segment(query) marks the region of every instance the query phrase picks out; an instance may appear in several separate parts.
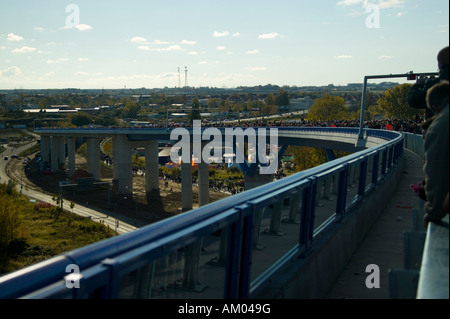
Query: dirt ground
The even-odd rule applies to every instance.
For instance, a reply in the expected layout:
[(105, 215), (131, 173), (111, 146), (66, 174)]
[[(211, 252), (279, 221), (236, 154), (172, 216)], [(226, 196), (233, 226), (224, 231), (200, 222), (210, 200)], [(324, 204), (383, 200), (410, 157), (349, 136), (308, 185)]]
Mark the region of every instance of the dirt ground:
[[(160, 180), (160, 193), (147, 195), (145, 191), (145, 178), (142, 176), (133, 176), (133, 194), (132, 198), (125, 198), (117, 193), (117, 185), (113, 185), (112, 168), (101, 164), (101, 170), (102, 182), (109, 182), (112, 187), (110, 194), (109, 208), (108, 205), (108, 192), (105, 187), (96, 189), (92, 192), (76, 192), (75, 190), (65, 189), (63, 195), (66, 202), (72, 201), (76, 204), (83, 205), (126, 215), (130, 217), (139, 219), (144, 224), (149, 224), (172, 216), (181, 213), (181, 184), (169, 181), (167, 187), (164, 181)], [(68, 176), (65, 170), (52, 175), (45, 175), (39, 171), (39, 164), (35, 162), (34, 155), (31, 155), (31, 161), (27, 164), (23, 164), (23, 159), (11, 159), (7, 166), (8, 175), (25, 189), (32, 189), (46, 194), (53, 195), (60, 193), (59, 182), (67, 180)], [(229, 196), (224, 193), (210, 191), (210, 203)], [(76, 156), (76, 169), (86, 169), (86, 160), (82, 157)], [(198, 208), (198, 187), (193, 185), (193, 206)]]

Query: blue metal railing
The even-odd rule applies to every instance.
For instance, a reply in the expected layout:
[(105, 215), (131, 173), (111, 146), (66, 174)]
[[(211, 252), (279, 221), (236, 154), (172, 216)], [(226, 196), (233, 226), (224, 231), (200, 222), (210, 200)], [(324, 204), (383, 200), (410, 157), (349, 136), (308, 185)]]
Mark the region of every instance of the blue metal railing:
[[(271, 183), (224, 199), (145, 227), (132, 232), (84, 247), (0, 278), (0, 298), (197, 298), (216, 298), (237, 299), (254, 297), (274, 273), (293, 258), (308, 254), (317, 238), (326, 233), (330, 226), (338, 222), (379, 183), (383, 181), (402, 158), (404, 136), (399, 133), (367, 129), (366, 135), (385, 139), (386, 143), (330, 162)], [(358, 135), (358, 129), (339, 129), (321, 128), (307, 130), (349, 134)], [(202, 248), (200, 260), (192, 260), (187, 252), (190, 247)], [(82, 274), (77, 277), (66, 272), (67, 265), (77, 265)], [(267, 240), (265, 249), (261, 248), (260, 234), (274, 235)], [(334, 203), (327, 201), (321, 208), (320, 201), (330, 197), (333, 193)], [(68, 288), (67, 284), (77, 282), (79, 288)], [(213, 265), (205, 261), (213, 257)], [(205, 282), (209, 288), (202, 287)], [(188, 279), (192, 275), (194, 281)]]

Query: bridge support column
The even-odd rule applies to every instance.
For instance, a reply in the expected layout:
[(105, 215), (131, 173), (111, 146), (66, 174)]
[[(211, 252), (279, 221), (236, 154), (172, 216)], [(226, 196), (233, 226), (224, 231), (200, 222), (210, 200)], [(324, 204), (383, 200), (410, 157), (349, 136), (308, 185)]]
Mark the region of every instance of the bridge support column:
[[(185, 264), (183, 282), (183, 288), (200, 292), (204, 290), (206, 286), (201, 284), (199, 280), (199, 267), (201, 251), (203, 244), (203, 238), (186, 247), (185, 254)], [(199, 196), (199, 207), (209, 203), (209, 165), (201, 160), (198, 166)], [(190, 180), (192, 180), (192, 165), (189, 163), (189, 169), (185, 166), (185, 171), (190, 171)], [(192, 182), (190, 185), (191, 197), (190, 202), (192, 207)], [(185, 176), (182, 175), (182, 183), (184, 183)], [(182, 172), (184, 167), (182, 165)], [(182, 192), (184, 193), (183, 187)]]
[(192, 179), (192, 165), (189, 161), (189, 163), (182, 163), (181, 166), (181, 181), (182, 203), (182, 210), (183, 212), (191, 210), (193, 207), (193, 202)]
[[(263, 174), (255, 173), (257, 174), (250, 175), (244, 174), (245, 190), (249, 190), (263, 185), (269, 183), (273, 181), (273, 174)], [(258, 209), (255, 213), (254, 220), (253, 239), (254, 237), (253, 244), (253, 248), (259, 250), (265, 247), (259, 243), (260, 231), (262, 219), (264, 212), (269, 208), (265, 207), (266, 208)]]
[(133, 181), (132, 170), (132, 164), (131, 147), (128, 142), (126, 135), (121, 135), (117, 137), (117, 155), (117, 159), (118, 160), (114, 159), (114, 165), (118, 165), (118, 190), (119, 194), (126, 195), (132, 194), (132, 186)]
[(327, 160), (327, 161), (331, 161), (336, 159), (336, 157), (333, 150), (329, 149), (325, 149)]
[(149, 141), (145, 146), (145, 172), (146, 192), (148, 193), (155, 192), (159, 192), (159, 158), (158, 156), (159, 152), (158, 145), (158, 141)]
[(75, 164), (75, 138), (71, 137), (67, 139), (68, 151), (68, 176), (71, 177), (75, 172), (76, 165)]
[(57, 137), (56, 138), (57, 147), (58, 153), (58, 168), (64, 165), (65, 163), (66, 154), (65, 149), (65, 138), (61, 136)]
[(113, 154), (112, 156), (113, 158), (113, 183), (117, 183), (118, 179), (119, 165), (118, 166), (119, 152), (118, 138), (119, 137), (115, 136), (112, 138), (112, 142), (113, 146), (112, 145), (113, 152), (112, 150)]
[(48, 136), (41, 136), (41, 144), (40, 146), (42, 163), (46, 163), (44, 162), (50, 163), (50, 156), (49, 158), (50, 150), (50, 137)]
[(50, 146), (51, 168), (53, 171), (57, 171), (58, 169), (58, 148), (57, 137), (52, 137), (50, 140)]
[(198, 166), (198, 170), (199, 192), (199, 206), (203, 206), (209, 203), (209, 164), (204, 162), (205, 161), (201, 161)]
[(87, 162), (88, 172), (92, 174), (92, 175), (95, 180), (99, 180), (101, 179), (100, 168), (100, 157), (99, 138), (88, 138), (87, 141)]

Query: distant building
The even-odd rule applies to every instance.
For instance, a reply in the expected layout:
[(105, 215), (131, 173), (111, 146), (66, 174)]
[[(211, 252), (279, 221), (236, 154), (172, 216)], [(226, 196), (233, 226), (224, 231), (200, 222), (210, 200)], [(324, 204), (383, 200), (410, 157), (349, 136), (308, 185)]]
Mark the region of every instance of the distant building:
[(291, 110), (292, 111), (297, 111), (306, 110), (310, 108), (313, 104), (314, 103), (314, 99), (313, 99), (308, 96), (303, 98), (292, 99), (290, 100)]

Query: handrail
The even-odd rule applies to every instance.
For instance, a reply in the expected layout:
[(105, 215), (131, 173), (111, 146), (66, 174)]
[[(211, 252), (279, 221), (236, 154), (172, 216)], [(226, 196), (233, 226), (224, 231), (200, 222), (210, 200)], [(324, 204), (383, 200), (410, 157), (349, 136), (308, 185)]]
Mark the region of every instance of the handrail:
[[(366, 180), (367, 171), (372, 170), (372, 178), (367, 186), (363, 182), (354, 200), (346, 199), (347, 193), (339, 190), (336, 210), (341, 216), (332, 215), (327, 222), (330, 226), (345, 215), (349, 207), (357, 202), (389, 173), (399, 161), (403, 153), (403, 135), (399, 133), (367, 129), (366, 135), (385, 139), (386, 143), (347, 156), (268, 184), (252, 189), (139, 229), (133, 232), (92, 244), (0, 278), (0, 298), (15, 298), (28, 297), (38, 298), (62, 296), (72, 298), (88, 298), (92, 293), (100, 291), (102, 297), (118, 298), (120, 290), (119, 280), (131, 271), (187, 246), (214, 232), (227, 229), (228, 239), (223, 298), (247, 298), (261, 287), (268, 278), (251, 280), (250, 263), (254, 241), (252, 233), (257, 207), (266, 207), (273, 204), (273, 193), (278, 194), (276, 200), (280, 201), (290, 196), (300, 196), (302, 200), (298, 241), (283, 258), (276, 261), (276, 268), (280, 267), (296, 254), (300, 255), (308, 252), (311, 248), (315, 238), (326, 232), (329, 226), (321, 227), (319, 232), (314, 232), (315, 200), (319, 195), (318, 176), (330, 178), (335, 174), (339, 175), (335, 182), (340, 190), (346, 189), (350, 170), (356, 170), (361, 161), (372, 163), (365, 171), (360, 168), (358, 179), (360, 183)], [(68, 289), (65, 285), (67, 273), (63, 265), (74, 264), (80, 268), (82, 289)], [(311, 131), (320, 131), (358, 135), (358, 129), (320, 128)], [(305, 130), (297, 128), (281, 128), (287, 130)], [(46, 276), (36, 276), (44, 272)]]
[(419, 279), (417, 291), (417, 299), (449, 299), (449, 216), (447, 215), (444, 219), (438, 222), (430, 222), (428, 226), (422, 261), (421, 263)]

